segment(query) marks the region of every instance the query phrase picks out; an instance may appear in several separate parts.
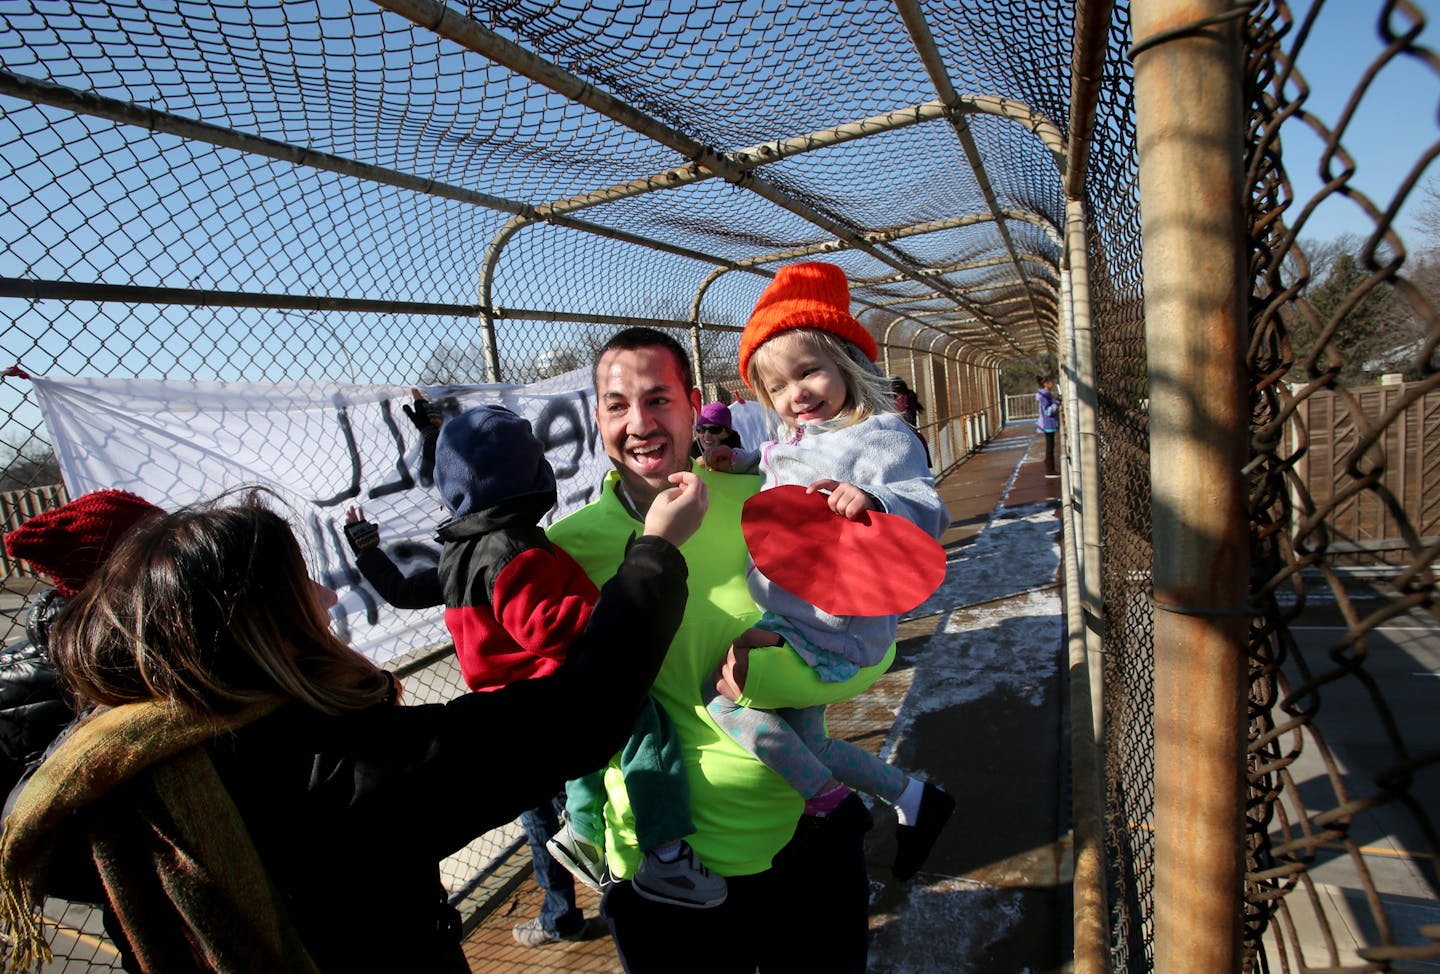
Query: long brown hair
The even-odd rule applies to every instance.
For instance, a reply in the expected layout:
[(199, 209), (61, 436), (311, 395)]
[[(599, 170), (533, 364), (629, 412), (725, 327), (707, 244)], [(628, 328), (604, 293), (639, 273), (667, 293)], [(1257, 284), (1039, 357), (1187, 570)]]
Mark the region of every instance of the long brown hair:
[(329, 714), (366, 707), (385, 700), (393, 691), (390, 676), (334, 636), (315, 597), (300, 548), (286, 521), (264, 505), (260, 490), (248, 490), (237, 503), (198, 505), (150, 520), (130, 533), (57, 621), (52, 636), (52, 656), (63, 679), (81, 699), (108, 706), (147, 700), (167, 701), (204, 713), (228, 713), (256, 700), (282, 696)]

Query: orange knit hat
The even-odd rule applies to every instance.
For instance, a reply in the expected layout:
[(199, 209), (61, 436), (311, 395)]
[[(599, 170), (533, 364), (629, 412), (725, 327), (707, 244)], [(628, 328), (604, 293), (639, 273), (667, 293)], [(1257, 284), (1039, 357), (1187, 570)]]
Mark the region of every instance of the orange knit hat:
[(782, 267), (759, 299), (743, 332), (739, 348), (739, 373), (749, 386), (748, 363), (755, 350), (782, 331), (800, 328), (813, 328), (827, 331), (855, 345), (873, 363), (878, 356), (878, 344), (850, 313), (850, 294), (844, 271), (836, 265), (820, 262), (805, 262)]

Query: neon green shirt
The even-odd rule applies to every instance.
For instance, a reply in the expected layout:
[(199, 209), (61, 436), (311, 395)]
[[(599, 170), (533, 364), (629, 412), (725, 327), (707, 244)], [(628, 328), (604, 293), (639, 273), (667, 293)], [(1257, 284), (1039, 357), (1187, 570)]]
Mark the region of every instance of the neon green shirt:
[[(769, 869), (773, 856), (790, 840), (804, 804), (800, 795), (712, 722), (701, 698), (701, 689), (733, 640), (760, 618), (746, 586), (747, 553), (740, 525), (741, 506), (759, 489), (758, 477), (717, 473), (695, 469), (708, 486), (710, 506), (701, 529), (681, 548), (689, 569), (689, 596), (683, 620), (652, 690), (676, 728), (690, 780), (692, 814), (697, 830), (688, 840), (706, 866), (725, 876), (749, 875)], [(824, 683), (787, 647), (751, 651), (743, 705), (760, 707), (805, 706), (847, 699), (862, 692), (887, 670), (894, 658), (894, 646), (883, 660), (843, 683)], [(623, 558), (626, 542), (642, 529), (616, 496), (617, 472), (606, 475), (600, 499), (553, 524), (548, 536), (575, 558), (598, 585), (612, 577)], [(616, 759), (606, 768), (606, 849), (612, 874), (630, 878), (640, 862), (632, 811)]]

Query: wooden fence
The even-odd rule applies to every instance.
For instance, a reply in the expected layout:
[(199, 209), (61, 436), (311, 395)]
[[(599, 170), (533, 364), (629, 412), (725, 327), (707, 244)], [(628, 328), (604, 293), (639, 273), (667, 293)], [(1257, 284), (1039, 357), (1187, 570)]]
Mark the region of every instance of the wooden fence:
[[(30, 518), (66, 503), (69, 499), (64, 484), (55, 484), (18, 491), (0, 492), (0, 533), (8, 532)], [(20, 559), (13, 559), (0, 547), (0, 577), (35, 574), (28, 563)]]
[[(1323, 510), (1329, 534), (1328, 551), (1341, 557), (1340, 565), (1404, 564), (1412, 558), (1395, 509), (1386, 502), (1385, 493), (1418, 536), (1420, 546), (1433, 545), (1440, 536), (1440, 391), (1431, 390), (1414, 398), (1392, 422), (1385, 419), (1406, 397), (1407, 385), (1397, 384), (1315, 392), (1296, 405), (1299, 423), (1287, 427), (1287, 454), (1300, 446), (1300, 437), (1308, 434), (1308, 443), (1295, 468), (1317, 512)], [(1383, 491), (1357, 490), (1358, 484), (1374, 479), (1384, 487)]]

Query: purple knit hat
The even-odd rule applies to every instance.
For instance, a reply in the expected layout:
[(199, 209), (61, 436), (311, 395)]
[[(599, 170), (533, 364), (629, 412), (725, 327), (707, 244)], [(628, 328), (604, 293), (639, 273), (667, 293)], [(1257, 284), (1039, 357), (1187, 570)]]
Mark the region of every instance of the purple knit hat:
[(701, 411), (697, 426), (712, 425), (720, 426), (727, 430), (733, 430), (733, 423), (729, 408), (726, 404), (716, 401), (704, 406)]

